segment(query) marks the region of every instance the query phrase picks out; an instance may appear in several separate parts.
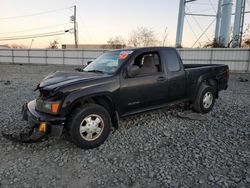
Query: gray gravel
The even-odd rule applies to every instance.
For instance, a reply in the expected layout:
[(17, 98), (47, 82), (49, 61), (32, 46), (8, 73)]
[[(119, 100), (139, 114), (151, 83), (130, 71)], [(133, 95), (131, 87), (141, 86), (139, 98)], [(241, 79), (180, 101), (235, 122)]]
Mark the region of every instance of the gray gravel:
[[(250, 74), (238, 75), (234, 74), (231, 77), (228, 91), (222, 91), (220, 98), (216, 103), (213, 111), (205, 116), (206, 120), (197, 121), (179, 118), (177, 114), (184, 108), (176, 108), (166, 109), (122, 119), (120, 128), (112, 133), (104, 145), (92, 150), (82, 150), (74, 146), (65, 135), (57, 139), (51, 139), (36, 143), (28, 144), (12, 142), (0, 136), (0, 187), (250, 187), (250, 82), (238, 82), (238, 77), (242, 76), (250, 79)], [(21, 118), (20, 110), (24, 102), (36, 98), (37, 94), (33, 90), (40, 80), (49, 73), (56, 70), (72, 70), (76, 67), (50, 66), (40, 66), (0, 65), (0, 131), (18, 131), (27, 125)]]

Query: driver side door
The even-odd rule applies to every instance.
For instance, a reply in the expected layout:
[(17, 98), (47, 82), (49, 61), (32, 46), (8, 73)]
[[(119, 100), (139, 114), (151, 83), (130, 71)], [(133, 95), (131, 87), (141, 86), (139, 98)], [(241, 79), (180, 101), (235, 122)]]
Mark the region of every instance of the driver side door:
[[(121, 113), (124, 115), (138, 111), (143, 111), (149, 108), (165, 103), (167, 98), (167, 80), (160, 61), (160, 55), (156, 52), (151, 52), (149, 53), (144, 53), (139, 55), (131, 62), (129, 66), (136, 65), (140, 67), (141, 72), (140, 70), (139, 74), (131, 78), (126, 75), (126, 74), (121, 77), (120, 84), (120, 97)], [(142, 66), (146, 66), (146, 59), (150, 59), (151, 61), (147, 67), (147, 72), (142, 72), (146, 69)], [(149, 69), (152, 68), (152, 71)]]

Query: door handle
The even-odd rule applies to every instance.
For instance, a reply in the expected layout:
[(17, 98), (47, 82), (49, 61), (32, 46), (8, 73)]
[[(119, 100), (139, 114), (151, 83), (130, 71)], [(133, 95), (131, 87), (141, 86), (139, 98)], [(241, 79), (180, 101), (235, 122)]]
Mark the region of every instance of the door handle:
[(160, 82), (166, 81), (166, 78), (162, 76), (161, 76), (157, 78), (157, 81)]

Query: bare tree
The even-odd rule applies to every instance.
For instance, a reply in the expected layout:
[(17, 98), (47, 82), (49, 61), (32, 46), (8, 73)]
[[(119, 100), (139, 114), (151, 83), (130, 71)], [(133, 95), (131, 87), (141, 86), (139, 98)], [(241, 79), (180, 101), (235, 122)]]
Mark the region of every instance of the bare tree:
[(59, 43), (57, 39), (56, 39), (51, 42), (50, 43), (49, 47), (48, 48), (54, 49), (58, 49), (59, 47), (58, 48)]
[(124, 38), (120, 36), (115, 36), (117, 37), (113, 37), (108, 40), (107, 43), (108, 44), (110, 48), (117, 49), (124, 48), (126, 47), (126, 43)]
[(144, 47), (157, 45), (159, 41), (157, 39), (155, 33), (151, 28), (143, 27), (138, 27), (138, 28), (134, 30), (130, 33), (129, 40), (129, 44), (133, 46), (134, 47)]
[(243, 34), (243, 39), (242, 40), (243, 42), (241, 46), (243, 48), (250, 48), (250, 25), (249, 23)]
[(220, 39), (218, 40), (214, 39), (212, 42), (208, 42), (202, 47), (205, 48), (225, 48), (223, 43), (221, 42), (224, 41)]
[(242, 48), (250, 48), (250, 38), (245, 38), (247, 39), (244, 39), (242, 46)]

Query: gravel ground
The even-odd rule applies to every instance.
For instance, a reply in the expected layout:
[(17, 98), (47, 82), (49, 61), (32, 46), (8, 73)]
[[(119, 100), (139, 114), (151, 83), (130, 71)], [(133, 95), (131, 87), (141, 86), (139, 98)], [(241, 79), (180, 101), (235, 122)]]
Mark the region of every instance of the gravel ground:
[[(15, 143), (0, 136), (0, 187), (250, 187), (250, 82), (239, 82), (238, 77), (243, 76), (250, 80), (250, 74), (235, 74), (231, 76), (228, 90), (221, 92), (220, 99), (216, 101), (213, 111), (206, 115), (206, 120), (197, 121), (178, 118), (177, 112), (184, 110), (180, 108), (165, 109), (130, 117), (122, 120), (119, 129), (112, 133), (104, 145), (92, 150), (82, 150), (74, 146), (65, 135), (60, 138), (51, 138), (42, 142), (28, 144), (20, 143)], [(21, 120), (20, 110), (23, 103), (35, 98), (38, 94), (32, 91), (40, 80), (49, 73), (56, 70), (73, 70), (75, 67), (51, 66), (40, 66), (0, 65), (0, 131), (10, 131), (19, 130), (27, 124)]]

